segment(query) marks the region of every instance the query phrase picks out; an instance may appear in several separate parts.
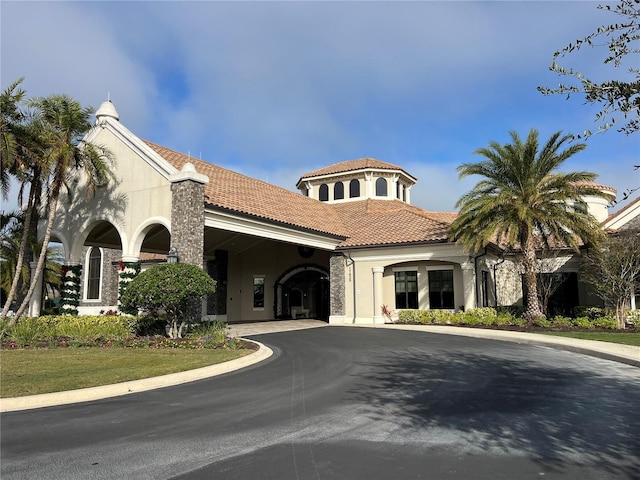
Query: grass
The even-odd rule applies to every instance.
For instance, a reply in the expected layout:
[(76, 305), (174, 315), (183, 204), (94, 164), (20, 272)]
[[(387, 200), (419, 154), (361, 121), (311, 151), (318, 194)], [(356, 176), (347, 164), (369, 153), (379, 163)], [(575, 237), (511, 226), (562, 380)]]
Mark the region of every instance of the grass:
[(623, 344), (635, 346), (640, 346), (640, 333), (596, 332), (587, 332), (583, 331), (579, 332), (544, 331), (543, 331), (535, 333), (542, 333), (548, 335), (560, 336), (564, 337), (587, 340), (603, 341), (607, 342)]
[(62, 391), (117, 383), (184, 371), (224, 362), (252, 353), (251, 349), (230, 350), (224, 349), (143, 349), (82, 347), (76, 348), (32, 349), (2, 350), (0, 366), (0, 397), (4, 398)]

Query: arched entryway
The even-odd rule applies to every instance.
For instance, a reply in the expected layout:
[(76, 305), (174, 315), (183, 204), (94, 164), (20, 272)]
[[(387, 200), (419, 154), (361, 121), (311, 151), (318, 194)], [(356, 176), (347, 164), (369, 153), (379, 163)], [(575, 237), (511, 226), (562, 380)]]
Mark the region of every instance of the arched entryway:
[(301, 265), (293, 268), (283, 274), (275, 283), (275, 304), (274, 308), (276, 318), (281, 319), (312, 318), (327, 321), (329, 317), (329, 271), (317, 265)]

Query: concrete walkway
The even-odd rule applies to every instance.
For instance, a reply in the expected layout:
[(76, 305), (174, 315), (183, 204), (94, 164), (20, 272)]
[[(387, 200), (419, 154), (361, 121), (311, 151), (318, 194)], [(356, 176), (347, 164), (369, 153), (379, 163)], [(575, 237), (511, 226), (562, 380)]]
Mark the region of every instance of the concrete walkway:
[[(258, 351), (246, 356), (226, 363), (178, 373), (134, 381), (70, 391), (20, 397), (0, 399), (0, 412), (6, 412), (90, 401), (190, 382), (237, 370), (260, 362), (270, 357), (273, 352), (263, 344), (256, 342), (259, 347)], [(578, 340), (548, 335), (472, 328), (430, 325), (426, 326), (386, 324), (384, 325), (343, 325), (349, 327), (406, 330), (473, 337), (550, 347), (598, 357), (640, 367), (640, 347), (598, 341)], [(327, 327), (327, 323), (321, 320), (298, 320), (232, 324), (229, 328), (230, 336), (241, 337), (296, 330)]]

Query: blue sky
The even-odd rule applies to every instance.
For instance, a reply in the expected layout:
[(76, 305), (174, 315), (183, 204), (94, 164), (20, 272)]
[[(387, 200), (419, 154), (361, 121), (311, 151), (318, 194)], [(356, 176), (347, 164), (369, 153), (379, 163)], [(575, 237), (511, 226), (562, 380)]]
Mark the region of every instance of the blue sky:
[[(142, 138), (292, 190), (301, 174), (345, 160), (369, 156), (401, 166), (419, 180), (412, 190), (412, 203), (431, 211), (453, 211), (455, 203), (478, 179), (458, 180), (456, 166), (481, 159), (472, 153), (492, 141), (508, 142), (510, 129), (525, 137), (531, 128), (538, 128), (542, 142), (557, 130), (575, 134), (598, 128), (594, 121), (595, 110), (579, 97), (543, 96), (536, 90), (537, 85), (556, 86), (562, 79), (548, 69), (555, 51), (603, 25), (619, 21), (615, 15), (597, 9), (598, 2), (552, 1), (522, 2), (268, 2), (15, 2), (3, 0), (0, 4), (1, 27), (0, 78), (2, 88), (21, 76), (30, 97), (62, 92), (96, 108), (110, 95), (124, 125)], [(640, 186), (640, 172), (632, 169), (640, 160), (640, 132), (628, 137), (613, 130), (590, 137), (587, 149), (566, 162), (566, 170), (588, 170), (599, 174), (598, 182), (623, 191)], [(624, 69), (615, 70), (602, 64), (607, 51), (603, 46), (568, 57), (564, 62), (599, 80), (624, 77)]]

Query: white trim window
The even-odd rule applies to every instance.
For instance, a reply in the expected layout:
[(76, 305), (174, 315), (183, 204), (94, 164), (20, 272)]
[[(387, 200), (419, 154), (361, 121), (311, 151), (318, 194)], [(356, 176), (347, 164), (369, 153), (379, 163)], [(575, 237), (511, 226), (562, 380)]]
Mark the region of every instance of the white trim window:
[(100, 300), (101, 296), (103, 271), (103, 253), (101, 248), (97, 247), (91, 247), (87, 252), (86, 262), (85, 289), (84, 300)]
[(453, 310), (455, 306), (453, 268), (445, 268), (439, 269), (428, 269), (429, 309), (444, 309)]
[(419, 305), (418, 292), (418, 274), (417, 270), (402, 270), (394, 271), (395, 287), (395, 309), (417, 309)]
[(253, 310), (264, 310), (265, 302), (265, 290), (264, 292), (265, 279), (264, 275), (257, 275), (253, 277)]

